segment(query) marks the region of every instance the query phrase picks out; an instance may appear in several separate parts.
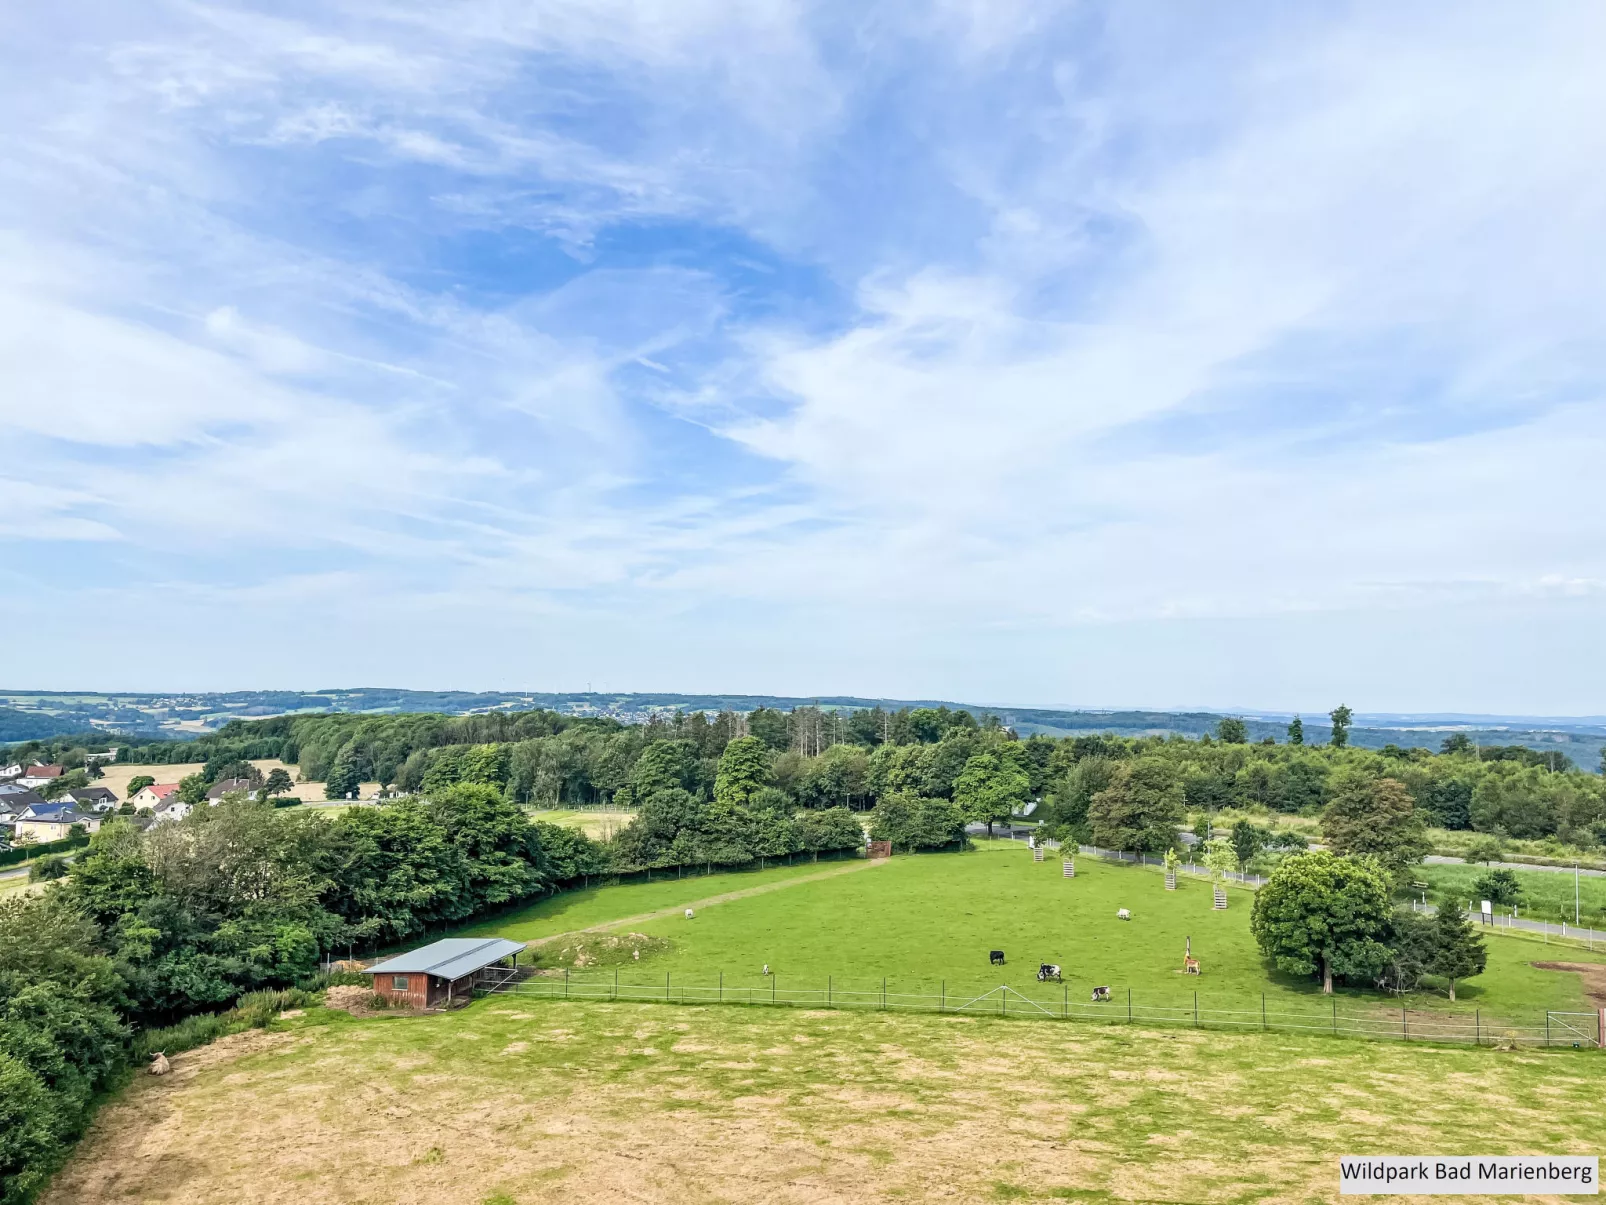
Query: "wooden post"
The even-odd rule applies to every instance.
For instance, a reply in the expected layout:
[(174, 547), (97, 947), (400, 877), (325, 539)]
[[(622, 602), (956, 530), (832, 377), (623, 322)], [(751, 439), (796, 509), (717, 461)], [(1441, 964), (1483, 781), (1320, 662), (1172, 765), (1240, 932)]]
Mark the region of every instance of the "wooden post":
[(1262, 995), (1262, 1011), (1263, 1031), (1267, 1030), (1266, 1001), (1265, 993), (1263, 990)]
[(1128, 1016), (1129, 1024), (1132, 1020), (1133, 1015), (1132, 1010), (1132, 998), (1131, 989), (1127, 989)]

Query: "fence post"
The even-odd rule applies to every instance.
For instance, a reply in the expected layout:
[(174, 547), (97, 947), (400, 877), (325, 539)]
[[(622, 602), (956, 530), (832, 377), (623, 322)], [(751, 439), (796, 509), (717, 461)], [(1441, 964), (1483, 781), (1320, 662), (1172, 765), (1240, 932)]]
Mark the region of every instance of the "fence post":
[(568, 968), (565, 968), (564, 980), (565, 986), (565, 998), (569, 998), (569, 983), (570, 973)]
[(1475, 1046), (1481, 1046), (1481, 1008), (1475, 1011)]
[(613, 1000), (617, 1001), (618, 979), (618, 970), (616, 967), (614, 975), (613, 991), (612, 996)]
[(719, 976), (719, 1001), (723, 1002), (723, 973), (721, 969)]
[(1263, 1032), (1267, 1030), (1266, 998), (1264, 990), (1262, 993), (1262, 1010)]
[(832, 1006), (832, 977), (828, 974), (827, 999), (828, 1008)]
[(1198, 1014), (1198, 992), (1196, 989), (1193, 994), (1194, 998), (1194, 1015), (1195, 1027), (1197, 1028), (1199, 1023)]
[(772, 1006), (776, 1000), (776, 989), (778, 976), (774, 974), (771, 975), (772, 987)]
[(1131, 989), (1127, 988), (1128, 1017), (1129, 1023), (1133, 1020), (1132, 1008), (1132, 996)]
[(1337, 1033), (1336, 1012), (1336, 998), (1332, 1000), (1332, 1031), (1335, 1037)]
[(945, 1012), (946, 984), (945, 978), (941, 982), (939, 1006), (939, 1013)]
[(1545, 1044), (1548, 1049), (1551, 1041), (1551, 1012), (1547, 1008), (1546, 1013), (1546, 1033)]
[(1062, 1018), (1068, 1018), (1068, 986), (1062, 982)]
[(670, 972), (666, 971), (666, 981), (665, 998), (666, 1004), (670, 999)]
[(1402, 1005), (1402, 1040), (1408, 1040), (1408, 1028), (1407, 1011), (1406, 1007)]
[(886, 1008), (887, 992), (887, 981), (885, 977), (883, 978), (881, 1007), (884, 1012)]

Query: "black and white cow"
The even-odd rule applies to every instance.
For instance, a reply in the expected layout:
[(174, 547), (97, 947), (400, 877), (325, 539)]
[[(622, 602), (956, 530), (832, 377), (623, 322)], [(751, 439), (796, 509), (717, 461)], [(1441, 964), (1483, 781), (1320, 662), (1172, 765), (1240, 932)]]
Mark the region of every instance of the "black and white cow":
[(991, 965), (1000, 966), (1005, 964), (1005, 953), (1001, 950), (992, 950), (990, 953), (990, 961)]
[(1109, 986), (1098, 986), (1093, 988), (1092, 997), (1092, 1002), (1108, 1002), (1111, 998), (1111, 990)]
[(1062, 983), (1061, 967), (1057, 964), (1046, 964), (1040, 964), (1036, 979), (1040, 982), (1054, 981)]

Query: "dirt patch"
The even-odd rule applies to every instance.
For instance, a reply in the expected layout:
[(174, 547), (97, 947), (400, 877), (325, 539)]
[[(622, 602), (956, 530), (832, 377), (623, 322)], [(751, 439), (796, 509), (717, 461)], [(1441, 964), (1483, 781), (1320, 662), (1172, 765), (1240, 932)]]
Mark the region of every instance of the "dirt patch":
[(1580, 975), (1585, 993), (1595, 1008), (1606, 1008), (1606, 964), (1577, 963), (1549, 961), (1537, 961), (1530, 964), (1537, 969), (1577, 973)]
[(634, 932), (624, 933), (580, 934), (562, 943), (545, 943), (535, 954), (544, 973), (556, 973), (566, 969), (591, 969), (616, 966), (630, 966), (672, 950), (672, 943), (667, 939)]

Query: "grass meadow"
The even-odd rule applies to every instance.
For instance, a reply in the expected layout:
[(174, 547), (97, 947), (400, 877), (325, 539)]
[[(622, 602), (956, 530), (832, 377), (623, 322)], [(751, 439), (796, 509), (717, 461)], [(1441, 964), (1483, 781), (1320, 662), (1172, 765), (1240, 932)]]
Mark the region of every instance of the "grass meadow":
[[(771, 1202), (788, 1205), (882, 1202), (1051, 1200), (1214, 1203), (1338, 1201), (1338, 1156), (1391, 1153), (1597, 1153), (1605, 1124), (1598, 1052), (1441, 1048), (1302, 1036), (1163, 1030), (1010, 1020), (752, 1008), (530, 1001), (490, 997), (452, 1014), (356, 1018), (315, 1008), (175, 1058), (171, 1076), (139, 1078), (100, 1113), (92, 1131), (43, 1198), (43, 1205), (99, 1201), (181, 1201), (198, 1205), (384, 1205), (403, 1200), (450, 1200), (468, 1205), (534, 1205), (538, 1202)], [(836, 883), (883, 881), (875, 871)]]
[[(1084, 999), (1095, 984), (1132, 992), (1139, 1004), (1185, 1006), (1196, 989), (1204, 1008), (1258, 1008), (1264, 992), (1269, 1007), (1295, 1011), (1328, 1007), (1315, 981), (1271, 970), (1248, 930), (1253, 893), (1233, 886), (1226, 911), (1213, 910), (1210, 883), (1182, 876), (1177, 891), (1166, 892), (1159, 870), (1076, 858), (1077, 877), (1065, 880), (1057, 856), (1037, 864), (1021, 843), (997, 841), (968, 852), (902, 856), (878, 863), (801, 864), (758, 872), (602, 887), (562, 895), (469, 929), (529, 941), (609, 924), (669, 941), (669, 949), (620, 966), (625, 982), (662, 983), (666, 972), (682, 982), (723, 982), (733, 988), (768, 986), (761, 969), (768, 964), (783, 986), (823, 985), (829, 975), (841, 990), (871, 990), (887, 979), (890, 992), (964, 994), (1007, 984), (1031, 995), (1038, 962), (1060, 963), (1070, 992)], [(1459, 984), (1455, 1009), (1518, 1018), (1548, 1009), (1571, 1011), (1591, 1008), (1578, 975), (1534, 968), (1532, 961), (1557, 958), (1562, 947), (1500, 933), (1489, 937), (1489, 968), (1483, 975)], [(1343, 1008), (1400, 1008), (1400, 999), (1369, 990), (1339, 989)], [(1412, 1010), (1452, 1007), (1444, 993), (1428, 990), (1406, 999)], [(1185, 940), (1204, 970), (1198, 978), (1181, 974)], [(1573, 962), (1606, 962), (1606, 955), (1566, 948), (1561, 955)], [(550, 966), (563, 943), (552, 942), (532, 953)], [(732, 895), (698, 909), (694, 920), (684, 919), (684, 906)], [(992, 949), (1006, 952), (1004, 968), (989, 965)], [(1132, 920), (1116, 919), (1119, 908), (1130, 909)]]
[[(1574, 923), (1575, 881), (1571, 873), (1533, 870), (1515, 870), (1515, 874), (1522, 886), (1523, 898), (1519, 908), (1520, 916), (1557, 922), (1564, 919), (1568, 924)], [(1414, 868), (1413, 875), (1420, 881), (1430, 883), (1433, 893), (1451, 892), (1475, 901), (1474, 884), (1489, 871), (1482, 865), (1425, 864)], [(1606, 932), (1606, 877), (1580, 875), (1577, 880), (1579, 913), (1582, 923)]]

